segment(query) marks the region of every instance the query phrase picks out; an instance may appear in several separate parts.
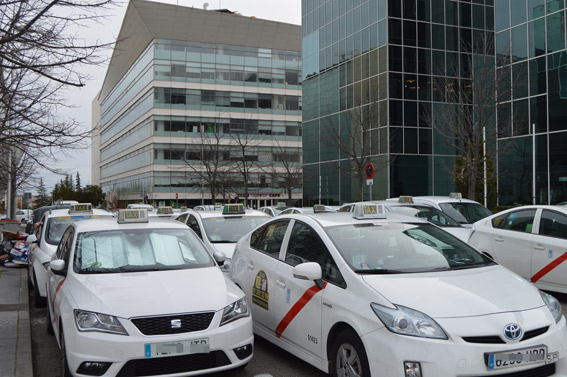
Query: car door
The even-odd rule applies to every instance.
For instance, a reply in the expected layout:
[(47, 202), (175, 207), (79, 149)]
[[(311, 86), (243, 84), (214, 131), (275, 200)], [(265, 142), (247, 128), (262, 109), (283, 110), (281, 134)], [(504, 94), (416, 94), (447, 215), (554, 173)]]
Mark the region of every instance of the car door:
[(61, 307), (61, 301), (64, 299), (65, 293), (61, 294), (60, 291), (65, 289), (64, 284), (66, 277), (66, 273), (70, 267), (70, 254), (74, 233), (74, 229), (71, 225), (64, 233), (61, 239), (61, 241), (56, 252), (52, 258), (52, 260), (57, 259), (65, 260), (65, 271), (61, 276), (52, 272), (48, 273), (48, 300), (51, 300), (48, 304), (48, 310), (50, 310), (51, 319), (58, 334), (59, 334), (59, 319), (61, 315), (59, 308)]
[(510, 269), (526, 279), (529, 280), (531, 276), (532, 244), (534, 236), (533, 231), (536, 209), (521, 209), (511, 212), (499, 223), (492, 236), (492, 248), (497, 261), (504, 266)]
[[(299, 220), (295, 220), (292, 227), (284, 256), (284, 260), (280, 262), (276, 275), (275, 308), (275, 336), (300, 348), (305, 352), (320, 358), (325, 358), (326, 349), (322, 339), (322, 301), (327, 288), (334, 289), (341, 289), (328, 283), (336, 284), (342, 282), (342, 278), (334, 261), (324, 243), (315, 230), (307, 224)], [(303, 280), (293, 277), (293, 267), (304, 262), (315, 262), (321, 265), (323, 286), (317, 286), (313, 281)]]
[(255, 329), (268, 336), (273, 335), (274, 323), (274, 295), (276, 291), (276, 271), (278, 266), (281, 248), (286, 236), (289, 220), (285, 219), (271, 222), (253, 232), (250, 237), (250, 243), (238, 252), (242, 255), (232, 268), (236, 271), (236, 281), (246, 294), (249, 302), (254, 322)]
[(547, 286), (564, 290), (567, 288), (567, 215), (561, 212), (548, 209), (543, 209), (539, 218), (538, 232), (534, 235), (532, 251), (532, 272), (531, 281), (535, 283), (545, 284)]

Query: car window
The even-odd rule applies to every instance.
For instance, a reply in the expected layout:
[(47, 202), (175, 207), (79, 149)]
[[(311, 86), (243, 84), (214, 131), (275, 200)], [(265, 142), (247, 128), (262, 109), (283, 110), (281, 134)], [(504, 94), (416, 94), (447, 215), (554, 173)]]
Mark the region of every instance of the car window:
[(74, 233), (73, 227), (69, 227), (64, 233), (61, 239), (61, 241), (56, 252), (57, 258), (65, 261), (65, 272), (67, 269), (68, 264)]
[(235, 243), (243, 236), (271, 218), (263, 215), (261, 216), (221, 216), (202, 219), (206, 235), (210, 242), (215, 243)]
[(446, 203), (440, 203), (439, 205), (443, 212), (447, 213), (450, 217), (461, 223), (473, 223), (491, 215), (491, 212), (485, 207), (478, 203), (462, 202), (448, 202)]
[(495, 217), (491, 220), (492, 226), (495, 228), (500, 228), (500, 229), (504, 227), (506, 216), (507, 218), (508, 214), (506, 214), (499, 216)]
[(179, 216), (176, 218), (176, 221), (178, 221), (182, 223), (185, 223), (187, 218), (188, 214), (184, 214)]
[(198, 268), (214, 266), (214, 262), (205, 248), (192, 232), (187, 229), (127, 229), (123, 230), (103, 231), (79, 233), (74, 261), (74, 270), (78, 273), (114, 273)]
[(516, 211), (509, 213), (504, 222), (502, 229), (523, 232), (531, 233), (535, 215), (536, 211), (535, 209), (530, 209), (528, 210), (522, 210)]
[(322, 278), (340, 285), (344, 282), (335, 262), (323, 242), (314, 230), (302, 222), (296, 221), (292, 230), (285, 257), (285, 262), (293, 266), (307, 262), (316, 262), (322, 267)]
[(541, 218), (539, 230), (539, 234), (541, 235), (564, 239), (567, 239), (567, 216), (563, 214), (553, 211), (547, 210), (543, 210)]
[(197, 219), (192, 215), (190, 215), (188, 220), (187, 225), (196, 233), (198, 237), (202, 239), (203, 238), (202, 235), (201, 230), (198, 223)]
[(285, 220), (286, 221), (278, 221), (270, 223), (254, 232), (251, 238), (251, 247), (255, 249), (270, 255), (278, 259), (283, 240), (286, 232), (289, 221)]

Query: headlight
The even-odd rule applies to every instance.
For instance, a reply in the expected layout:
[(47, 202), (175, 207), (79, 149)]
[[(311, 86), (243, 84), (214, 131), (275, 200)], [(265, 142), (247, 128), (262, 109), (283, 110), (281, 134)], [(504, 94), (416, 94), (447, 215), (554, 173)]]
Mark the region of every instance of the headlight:
[(544, 292), (540, 291), (541, 296), (543, 300), (551, 312), (554, 318), (556, 323), (557, 323), (561, 320), (562, 316), (562, 309), (560, 304), (558, 300), (554, 297)]
[(248, 316), (249, 314), (248, 308), (246, 300), (243, 298), (224, 308), (223, 315), (220, 326), (224, 325), (239, 318)]
[(104, 332), (122, 335), (129, 335), (118, 319), (114, 316), (86, 311), (78, 310), (74, 310), (75, 321), (79, 331), (93, 331)]
[(440, 339), (448, 339), (446, 334), (434, 320), (425, 314), (415, 310), (401, 306), (396, 306), (396, 309), (391, 309), (372, 302), (371, 307), (379, 318), (390, 331), (402, 335)]

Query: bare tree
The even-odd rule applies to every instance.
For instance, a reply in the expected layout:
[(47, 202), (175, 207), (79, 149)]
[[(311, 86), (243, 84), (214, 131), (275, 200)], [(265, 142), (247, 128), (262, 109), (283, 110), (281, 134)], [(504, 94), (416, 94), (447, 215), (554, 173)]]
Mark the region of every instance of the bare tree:
[(101, 12), (106, 10), (114, 4), (114, 0), (24, 0), (0, 1), (0, 143), (14, 145), (38, 164), (47, 169), (57, 171), (52, 164), (45, 162), (47, 158), (53, 161), (55, 152), (84, 146), (79, 143), (88, 136), (89, 132), (83, 130), (77, 122), (71, 119), (61, 119), (58, 110), (69, 105), (62, 97), (64, 88), (84, 86), (89, 77), (84, 69), (85, 65), (99, 65), (106, 59), (102, 53), (113, 45), (97, 41), (90, 43), (80, 37), (82, 29), (101, 19)]
[[(458, 157), (456, 163), (452, 168), (452, 173), (457, 184), (467, 189), (467, 198), (483, 201), (478, 195), (482, 192), (478, 186), (485, 179), (484, 166), (494, 167), (489, 158), (491, 149), (493, 150), (497, 140), (496, 117), (497, 102), (506, 99), (510, 94), (510, 80), (505, 78), (505, 71), (496, 69), (496, 63), (494, 55), (494, 40), (491, 33), (486, 33), (484, 37), (473, 46), (466, 46), (469, 54), (461, 54), (461, 59), (453, 64), (446, 67), (454, 72), (460, 72), (460, 78), (446, 76), (444, 72), (433, 72), (432, 87), (434, 100), (444, 102), (436, 107), (428, 117), (428, 122), (444, 139), (449, 147), (453, 149)], [(491, 176), (495, 179), (494, 173), (486, 176)]]
[(302, 174), (301, 151), (295, 148), (291, 148), (276, 140), (272, 152), (272, 161), (265, 170), (272, 176), (272, 185), (275, 186), (277, 184), (286, 191), (289, 203), (291, 205), (293, 190), (302, 188)]
[(242, 133), (235, 133), (231, 134), (231, 145), (235, 153), (231, 155), (231, 160), (235, 165), (236, 170), (240, 177), (240, 182), (244, 191), (244, 205), (248, 206), (249, 190), (249, 185), (253, 173), (259, 171), (258, 154), (254, 154), (262, 143), (257, 134), (250, 134), (245, 131)]
[(328, 118), (321, 122), (321, 141), (337, 151), (340, 155), (338, 159), (331, 162), (336, 168), (358, 180), (358, 200), (362, 202), (365, 176), (365, 166), (372, 161), (376, 171), (382, 170), (392, 161), (393, 157), (378, 160), (372, 157), (378, 155), (388, 156), (387, 151), (373, 150), (372, 139), (372, 133), (378, 131), (380, 117), (378, 100), (379, 96), (377, 87), (375, 91), (366, 89), (364, 95), (355, 95), (354, 107), (349, 112), (345, 112), (340, 116), (346, 116), (346, 123), (340, 125)]

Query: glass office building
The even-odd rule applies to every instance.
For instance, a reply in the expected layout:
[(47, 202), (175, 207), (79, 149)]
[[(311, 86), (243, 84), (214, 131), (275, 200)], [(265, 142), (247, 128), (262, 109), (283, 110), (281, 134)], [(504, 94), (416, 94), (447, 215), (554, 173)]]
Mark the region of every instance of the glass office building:
[[(535, 176), (535, 200), (539, 203), (555, 203), (567, 200), (567, 163), (564, 145), (567, 141), (565, 101), (567, 90), (561, 88), (567, 78), (565, 42), (565, 5), (563, 0), (345, 0), (304, 0), (302, 6), (303, 35), (304, 145), (314, 146), (304, 150), (304, 201), (334, 204), (358, 199), (358, 180), (336, 166), (350, 163), (335, 145), (327, 142), (328, 128), (348, 129), (349, 113), (373, 101), (378, 106), (377, 116), (372, 118), (364, 140), (369, 143), (371, 160), (377, 168), (372, 193), (373, 200), (402, 195), (447, 195), (456, 189), (452, 172), (458, 152), (446, 140), (435, 125), (436, 112), (443, 111), (452, 84), (467, 88), (475, 82), (471, 63), (480, 56), (496, 65), (493, 79), (498, 80), (499, 93), (497, 110), (491, 121), (492, 126), (488, 149), (496, 166), (499, 204), (531, 203)], [(368, 198), (368, 187), (364, 186), (364, 199)]]
[(567, 67), (565, 2), (561, 0), (495, 0), (496, 51), (498, 70), (504, 73), (507, 80), (506, 86), (512, 88), (509, 95), (498, 104), (499, 152), (498, 158), (499, 198), (501, 204), (523, 203), (556, 204), (567, 200), (567, 92)]
[[(102, 89), (93, 103), (93, 126), (97, 131), (93, 141), (93, 182), (100, 184), (105, 192), (115, 190), (123, 202), (141, 201), (145, 197), (151, 203), (194, 205), (244, 197), (244, 184), (249, 187), (249, 198), (256, 207), (287, 199), (284, 163), (301, 165), (301, 30), (299, 26), (241, 16), (227, 11), (212, 11), (138, 0), (129, 3), (115, 50)], [(204, 177), (215, 165), (221, 165), (223, 172), (215, 182), (219, 186), (218, 195), (211, 199), (209, 183)], [(244, 160), (249, 168), (247, 183), (239, 172)], [(296, 201), (301, 200), (301, 190), (295, 186), (291, 197)]]

